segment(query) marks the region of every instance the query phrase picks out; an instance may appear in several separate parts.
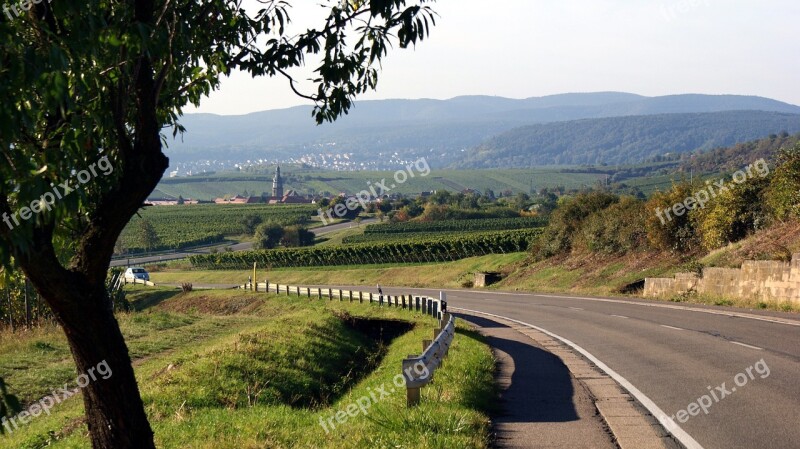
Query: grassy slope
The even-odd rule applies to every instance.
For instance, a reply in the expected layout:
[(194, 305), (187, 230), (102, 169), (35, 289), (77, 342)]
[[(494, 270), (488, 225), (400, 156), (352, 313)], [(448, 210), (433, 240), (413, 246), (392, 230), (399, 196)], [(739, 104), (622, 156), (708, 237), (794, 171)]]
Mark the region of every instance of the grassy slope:
[[(272, 283), (310, 285), (338, 284), (343, 285), (372, 285), (378, 283), (397, 286), (453, 288), (461, 287), (464, 281), (472, 279), (472, 274), (476, 271), (501, 271), (523, 261), (527, 257), (523, 252), (503, 255), (493, 255), (470, 258), (448, 263), (413, 265), (369, 265), (359, 266), (276, 269), (268, 272), (260, 271), (256, 275), (261, 282), (267, 277)], [(179, 283), (183, 282), (204, 283), (244, 283), (253, 271), (202, 271), (182, 270), (151, 273), (151, 279), (156, 283)]]
[[(487, 347), (472, 332), (460, 327), (448, 361), (432, 386), (423, 389), (423, 405), (409, 411), (401, 388), (328, 434), (318, 423), (384, 384), (390, 387), (404, 357), (419, 350), (419, 341), (429, 337), (432, 319), (408, 312), (356, 304), (295, 299), (229, 291), (201, 292), (179, 295), (156, 291), (156, 299), (145, 293), (137, 293), (151, 309), (121, 317), (121, 324), (136, 360), (137, 376), (159, 448), (285, 448), (447, 447), (486, 448), (489, 430), (484, 412), (492, 401), (493, 360)], [(28, 401), (73, 378), (63, 340), (56, 328), (44, 328), (22, 338), (5, 336), (0, 341), (0, 365), (14, 392)], [(82, 422), (82, 402), (72, 399), (54, 408), (52, 416), (40, 416), (10, 436), (0, 436), (2, 447), (88, 447)], [(379, 360), (363, 350), (372, 344), (334, 316), (344, 313), (363, 317), (406, 320), (417, 324), (414, 329), (391, 342)], [(39, 355), (35, 348), (53, 346)], [(372, 364), (376, 369), (362, 372)]]
[[(648, 277), (669, 277), (678, 272), (692, 271), (698, 265), (720, 267), (739, 267), (744, 260), (771, 260), (785, 258), (800, 251), (800, 222), (790, 222), (763, 231), (744, 240), (695, 259), (685, 259), (676, 254), (648, 252), (614, 256), (591, 254), (578, 254), (532, 263), (524, 253), (478, 257), (448, 263), (415, 265), (334, 267), (275, 270), (268, 273), (259, 273), (258, 278), (284, 284), (301, 284), (372, 285), (377, 283), (400, 286), (442, 288), (457, 288), (470, 279), (475, 271), (500, 271), (508, 276), (490, 289), (550, 292), (567, 292), (581, 294), (620, 296), (625, 286)], [(223, 283), (245, 282), (250, 272), (182, 270), (152, 274), (154, 281), (165, 283), (192, 282)], [(754, 308), (789, 309), (787, 304), (768, 304), (751, 301), (732, 301), (728, 298), (694, 298), (676, 297), (671, 300)]]

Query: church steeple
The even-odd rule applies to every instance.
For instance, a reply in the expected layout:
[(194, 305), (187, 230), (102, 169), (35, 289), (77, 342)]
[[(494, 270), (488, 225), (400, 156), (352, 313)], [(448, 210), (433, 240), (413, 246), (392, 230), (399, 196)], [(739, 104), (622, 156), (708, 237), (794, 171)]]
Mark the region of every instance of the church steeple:
[(283, 193), (283, 180), (280, 171), (279, 165), (276, 169), (275, 175), (273, 179), (272, 192), (272, 197), (283, 198), (284, 194)]

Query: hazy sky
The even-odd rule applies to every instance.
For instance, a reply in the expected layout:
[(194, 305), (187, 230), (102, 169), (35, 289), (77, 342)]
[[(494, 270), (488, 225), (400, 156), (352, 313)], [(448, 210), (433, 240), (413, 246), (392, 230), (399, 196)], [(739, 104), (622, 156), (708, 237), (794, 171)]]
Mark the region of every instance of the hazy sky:
[[(461, 95), (491, 95), (520, 98), (570, 92), (623, 91), (650, 96), (683, 93), (734, 94), (758, 95), (800, 105), (800, 1), (792, 0), (441, 0), (432, 5), (440, 16), (431, 37), (415, 49), (391, 51), (384, 63), (378, 90), (360, 98), (369, 99), (400, 98), (449, 98)], [(239, 114), (268, 109), (282, 108), (307, 103), (291, 93), (284, 78), (252, 80), (248, 75), (237, 74), (224, 81), (220, 90), (204, 101), (199, 111), (223, 114)], [(304, 28), (318, 24), (322, 10), (316, 0), (292, 0), (294, 25)], [(299, 78), (308, 78), (310, 71), (294, 73)]]

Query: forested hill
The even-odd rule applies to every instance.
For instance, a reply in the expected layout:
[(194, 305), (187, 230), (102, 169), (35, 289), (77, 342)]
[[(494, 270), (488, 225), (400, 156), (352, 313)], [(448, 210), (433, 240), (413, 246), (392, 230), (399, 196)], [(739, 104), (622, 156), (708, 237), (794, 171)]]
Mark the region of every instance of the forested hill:
[(773, 162), (779, 149), (793, 148), (800, 140), (800, 133), (793, 135), (786, 133), (777, 133), (756, 141), (742, 143), (729, 147), (718, 148), (691, 156), (683, 160), (677, 170), (687, 173), (691, 172), (700, 173), (733, 172), (762, 158)]
[[(378, 163), (378, 168), (388, 160), (387, 155), (397, 155), (394, 159), (412, 160), (424, 155), (433, 163), (442, 166), (461, 161), (465, 151), (494, 136), (521, 126), (585, 119), (675, 113), (703, 113), (744, 110), (800, 114), (800, 107), (763, 97), (727, 95), (676, 95), (657, 97), (646, 97), (629, 93), (601, 92), (564, 94), (523, 99), (482, 96), (467, 96), (444, 100), (420, 99), (359, 101), (347, 116), (342, 117), (333, 124), (316, 125), (311, 116), (311, 107), (306, 106), (258, 112), (239, 116), (224, 116), (209, 114), (186, 114), (181, 120), (188, 131), (176, 140), (169, 139), (168, 155), (173, 163), (209, 159), (253, 159), (286, 160), (316, 153), (351, 153), (353, 161)], [(768, 133), (748, 137), (765, 137)]]
[(800, 114), (756, 111), (728, 111), (711, 113), (667, 114), (591, 119), (524, 126), (500, 134), (469, 150), (463, 160), (453, 164), (459, 168), (507, 167), (526, 167), (546, 165), (627, 164), (642, 162), (667, 153), (682, 153), (728, 146), (761, 138), (784, 131), (791, 133), (800, 132)]

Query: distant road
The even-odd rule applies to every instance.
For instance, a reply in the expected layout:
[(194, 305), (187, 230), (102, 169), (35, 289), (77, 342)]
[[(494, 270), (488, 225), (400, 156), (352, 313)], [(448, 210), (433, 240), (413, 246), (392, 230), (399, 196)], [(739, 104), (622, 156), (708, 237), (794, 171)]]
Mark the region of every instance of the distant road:
[[(252, 250), (254, 245), (253, 241), (229, 245), (219, 245), (200, 248), (193, 250), (187, 250), (159, 255), (155, 255), (125, 259), (112, 260), (111, 267), (126, 266), (134, 266), (187, 258), (193, 255), (202, 254), (208, 254), (214, 251), (220, 252), (230, 247), (233, 252)], [(346, 222), (310, 229), (315, 235), (320, 236), (334, 232), (358, 226), (358, 224), (351, 222)], [(360, 225), (362, 226), (377, 222), (377, 218), (363, 220)]]

